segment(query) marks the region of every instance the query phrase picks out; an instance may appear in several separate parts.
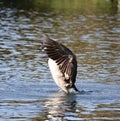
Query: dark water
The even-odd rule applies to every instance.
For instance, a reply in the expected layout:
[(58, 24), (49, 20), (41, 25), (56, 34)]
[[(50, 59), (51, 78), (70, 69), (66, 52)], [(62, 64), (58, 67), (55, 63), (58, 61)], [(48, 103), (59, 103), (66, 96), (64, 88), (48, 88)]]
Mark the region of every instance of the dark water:
[[(72, 0), (34, 0), (6, 0), (2, 1), (0, 0), (0, 121), (46, 121), (102, 121), (120, 121), (120, 2), (116, 0)], [(59, 89), (54, 82), (49, 71), (47, 64), (47, 59), (46, 55), (37, 49), (41, 46), (42, 38), (41, 33), (46, 33), (51, 37), (67, 46), (76, 54), (78, 63), (77, 88), (82, 91), (80, 94), (72, 95), (68, 95), (61, 91)]]

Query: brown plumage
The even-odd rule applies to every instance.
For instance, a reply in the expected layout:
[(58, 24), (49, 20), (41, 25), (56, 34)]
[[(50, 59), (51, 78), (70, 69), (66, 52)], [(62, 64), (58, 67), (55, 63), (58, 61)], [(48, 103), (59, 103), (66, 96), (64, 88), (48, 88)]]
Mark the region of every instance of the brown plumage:
[[(71, 92), (72, 89), (75, 93), (76, 92), (78, 91), (76, 87), (75, 86), (77, 71), (77, 64), (76, 57), (72, 52), (72, 51), (63, 45), (51, 39), (46, 35), (43, 35), (44, 38), (43, 43), (42, 49), (45, 51), (49, 58), (48, 63), (53, 77), (58, 86), (62, 88), (66, 93)], [(53, 64), (54, 66), (51, 65)]]

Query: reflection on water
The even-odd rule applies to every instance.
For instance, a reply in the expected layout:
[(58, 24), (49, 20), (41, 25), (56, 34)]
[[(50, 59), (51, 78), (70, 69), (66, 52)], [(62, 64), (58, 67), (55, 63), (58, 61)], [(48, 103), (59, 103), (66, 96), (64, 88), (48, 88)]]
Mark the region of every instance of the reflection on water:
[(75, 112), (76, 102), (75, 95), (67, 95), (63, 93), (59, 94), (61, 93), (57, 93), (57, 94), (53, 96), (46, 101), (45, 104), (45, 108), (47, 111), (46, 110), (47, 114), (48, 112), (47, 117), (50, 121), (50, 119), (57, 120), (61, 120), (65, 119), (65, 118), (70, 116), (72, 117), (76, 116), (76, 110)]
[[(56, 121), (61, 120), (99, 120), (97, 121), (106, 120), (120, 120), (120, 96), (119, 92), (120, 88), (120, 45), (119, 41), (120, 35), (120, 6), (119, 8), (120, 1), (116, 0), (76, 0), (72, 1), (68, 0), (62, 0), (58, 1), (54, 0), (47, 1), (33, 0), (35, 1), (27, 0), (12, 0), (10, 1), (6, 0), (2, 1), (0, 0), (0, 120), (23, 120), (31, 120), (35, 121), (46, 120)], [(54, 82), (48, 69), (46, 55), (38, 50), (41, 45), (42, 40), (41, 33), (47, 33), (52, 38), (64, 44), (74, 51), (77, 57), (78, 65), (77, 86), (80, 90), (84, 92), (77, 95), (68, 95), (58, 91), (58, 88)]]
[[(44, 107), (43, 112), (38, 115), (38, 117), (32, 119), (32, 121), (38, 121), (42, 119), (44, 120), (48, 120), (52, 121), (54, 120), (56, 121), (61, 120), (59, 121), (65, 120), (69, 120), (71, 121), (76, 120), (80, 121), (81, 120), (92, 120), (90, 119), (96, 120), (100, 120), (105, 119), (109, 120), (113, 119), (115, 120), (119, 120), (120, 103), (116, 103), (116, 97), (119, 97), (119, 93), (118, 95), (116, 91), (115, 93), (115, 89), (113, 93), (115, 94), (117, 94), (110, 98), (111, 92), (106, 93), (111, 87), (112, 90), (116, 88), (117, 89), (119, 89), (119, 86), (113, 86), (112, 89), (111, 86), (107, 86), (99, 84), (100, 85), (96, 85), (92, 84), (94, 85), (86, 85), (89, 86), (88, 90), (92, 89), (94, 91), (83, 91), (79, 94), (76, 95), (72, 94), (66, 94), (62, 92), (58, 92), (50, 96), (49, 97), (44, 103)], [(103, 88), (102, 92), (101, 89), (101, 88)], [(107, 89), (104, 88), (107, 87)], [(85, 86), (84, 84), (83, 87)], [(96, 90), (97, 89), (99, 90)]]

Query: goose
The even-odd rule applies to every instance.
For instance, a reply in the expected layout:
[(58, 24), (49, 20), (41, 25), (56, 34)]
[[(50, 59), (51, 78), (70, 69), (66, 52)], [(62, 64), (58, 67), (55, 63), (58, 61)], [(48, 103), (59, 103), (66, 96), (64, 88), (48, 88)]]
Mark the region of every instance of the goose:
[(44, 51), (48, 56), (48, 65), (51, 72), (53, 78), (56, 83), (64, 92), (69, 93), (76, 93), (80, 91), (75, 87), (77, 86), (75, 86), (77, 71), (77, 62), (75, 54), (73, 54), (73, 52), (65, 46), (63, 44), (59, 43), (56, 41), (55, 41), (48, 37), (48, 35), (44, 34), (43, 37), (42, 51)]

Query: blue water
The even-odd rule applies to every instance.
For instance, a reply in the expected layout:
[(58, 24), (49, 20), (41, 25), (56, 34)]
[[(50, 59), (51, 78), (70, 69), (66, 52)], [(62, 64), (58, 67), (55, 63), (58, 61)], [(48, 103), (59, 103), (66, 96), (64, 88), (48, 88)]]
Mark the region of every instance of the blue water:
[[(109, 121), (107, 120), (119, 121), (120, 117), (120, 53), (119, 55), (120, 49), (120, 28), (119, 21), (120, 17), (119, 8), (119, 2), (115, 1), (115, 2), (101, 0), (101, 2), (97, 0), (91, 2), (87, 0), (79, 2), (78, 0), (72, 1), (68, 0), (64, 3), (53, 0), (50, 2), (41, 2), (35, 1), (26, 3), (26, 1), (20, 3), (14, 1), (9, 3), (6, 1), (0, 1), (0, 68), (0, 120), (3, 121), (41, 121), (79, 121), (102, 121), (100, 120)], [(47, 64), (47, 56), (42, 51), (38, 50), (42, 42), (42, 33), (45, 33), (55, 40), (65, 45), (73, 51), (77, 55), (78, 70), (76, 86), (81, 92), (78, 94), (66, 94), (60, 90), (58, 86), (54, 83)]]

